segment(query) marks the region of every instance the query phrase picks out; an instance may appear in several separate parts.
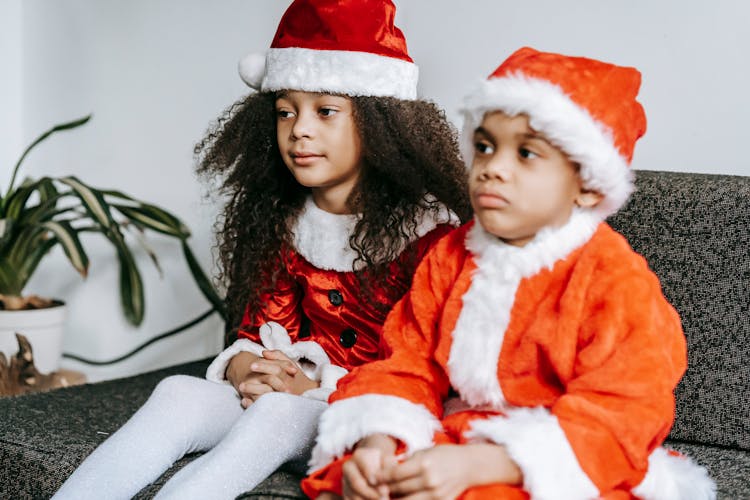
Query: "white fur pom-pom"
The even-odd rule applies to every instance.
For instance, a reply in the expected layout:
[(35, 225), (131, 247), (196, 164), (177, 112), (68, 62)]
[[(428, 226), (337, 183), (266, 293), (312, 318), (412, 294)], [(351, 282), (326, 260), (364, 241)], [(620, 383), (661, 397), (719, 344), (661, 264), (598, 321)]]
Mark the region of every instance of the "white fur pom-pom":
[(252, 53), (247, 55), (239, 61), (238, 68), (239, 73), (242, 79), (247, 85), (256, 90), (260, 90), (261, 84), (266, 71), (266, 57), (264, 53)]

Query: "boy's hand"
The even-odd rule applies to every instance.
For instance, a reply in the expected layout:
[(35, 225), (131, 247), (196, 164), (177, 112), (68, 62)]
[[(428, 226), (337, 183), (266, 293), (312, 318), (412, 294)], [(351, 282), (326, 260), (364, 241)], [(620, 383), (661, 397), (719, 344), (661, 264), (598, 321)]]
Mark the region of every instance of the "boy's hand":
[(396, 448), (396, 441), (391, 437), (381, 434), (376, 434), (363, 439), (357, 445), (351, 457), (343, 466), (343, 492), (345, 500), (380, 500), (384, 498), (389, 498), (389, 492), (387, 488), (382, 482), (382, 475), (386, 461), (393, 458)]
[(393, 462), (387, 465), (383, 477), (384, 482), (393, 496), (408, 499), (451, 499), (457, 497), (470, 487), (495, 483), (521, 484), (521, 472), (508, 456), (504, 447), (488, 443), (463, 445), (438, 445), (433, 448), (415, 453), (412, 457), (399, 464)]

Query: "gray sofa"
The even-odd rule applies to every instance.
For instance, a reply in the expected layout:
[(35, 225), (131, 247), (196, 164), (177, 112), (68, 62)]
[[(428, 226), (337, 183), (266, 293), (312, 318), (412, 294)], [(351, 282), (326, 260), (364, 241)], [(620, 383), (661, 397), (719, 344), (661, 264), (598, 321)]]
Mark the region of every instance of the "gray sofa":
[[(705, 466), (718, 484), (719, 498), (736, 500), (750, 497), (750, 177), (742, 177), (638, 171), (636, 192), (628, 206), (609, 222), (627, 236), (634, 248), (645, 256), (662, 281), (664, 292), (680, 313), (689, 344), (689, 369), (677, 389), (677, 417), (666, 446), (686, 453)], [(205, 360), (115, 381), (81, 386), (40, 394), (0, 399), (0, 499), (48, 498), (89, 452), (110, 433), (117, 429), (145, 400), (160, 378), (179, 372), (201, 376), (209, 361)], [(302, 498), (296, 474), (281, 470), (242, 498), (260, 499), (281, 498)], [(167, 477), (193, 457), (186, 457), (155, 483), (145, 488), (136, 498), (150, 498)]]

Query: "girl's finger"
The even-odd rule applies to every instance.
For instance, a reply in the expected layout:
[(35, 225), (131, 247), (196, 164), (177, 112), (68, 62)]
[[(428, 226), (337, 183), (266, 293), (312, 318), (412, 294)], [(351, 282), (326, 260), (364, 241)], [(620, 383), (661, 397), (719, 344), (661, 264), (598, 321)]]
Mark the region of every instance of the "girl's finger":
[(274, 375), (265, 375), (260, 377), (259, 381), (268, 386), (275, 392), (285, 392), (290, 389), (286, 382), (279, 377)]
[(264, 360), (265, 359), (279, 362), (280, 366), (290, 375), (295, 375), (299, 370), (298, 365), (282, 352), (277, 350), (266, 350), (262, 352)]
[(250, 366), (251, 370), (256, 373), (260, 373), (270, 375), (281, 375), (284, 371), (278, 362), (267, 360), (260, 359), (253, 362)]
[(239, 392), (242, 397), (251, 398), (259, 396), (274, 391), (272, 387), (267, 384), (263, 383), (249, 382), (243, 382), (239, 387)]

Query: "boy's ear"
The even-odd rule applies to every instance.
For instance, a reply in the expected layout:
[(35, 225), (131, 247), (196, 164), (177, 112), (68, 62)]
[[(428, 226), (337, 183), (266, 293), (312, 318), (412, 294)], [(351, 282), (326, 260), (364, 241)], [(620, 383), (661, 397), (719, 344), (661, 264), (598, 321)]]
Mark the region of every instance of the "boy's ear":
[(578, 207), (583, 208), (591, 208), (597, 205), (604, 197), (604, 195), (598, 192), (590, 190), (581, 189), (579, 193), (574, 200), (574, 202)]

